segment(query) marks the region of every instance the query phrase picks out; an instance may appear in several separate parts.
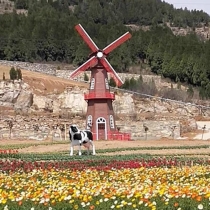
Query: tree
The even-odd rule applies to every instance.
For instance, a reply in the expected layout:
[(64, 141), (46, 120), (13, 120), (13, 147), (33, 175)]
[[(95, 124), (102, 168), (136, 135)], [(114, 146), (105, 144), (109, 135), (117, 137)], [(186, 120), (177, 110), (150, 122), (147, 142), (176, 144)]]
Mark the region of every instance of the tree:
[(187, 88), (188, 98), (192, 99), (194, 94), (194, 91), (191, 85), (190, 85), (188, 89)]
[(16, 71), (17, 75), (17, 79), (23, 80), (22, 79), (22, 74), (21, 69), (17, 68)]
[(130, 82), (129, 78), (125, 78), (125, 82), (124, 83), (121, 87), (123, 89), (129, 89), (130, 83)]
[(111, 77), (109, 81), (109, 86), (114, 87), (116, 87), (116, 83), (114, 79)]
[(10, 79), (13, 80), (17, 79), (17, 72), (13, 66), (10, 70), (9, 75), (10, 73)]
[(88, 82), (89, 80), (89, 78), (86, 72), (84, 74), (84, 81)]
[(5, 80), (5, 72), (3, 72), (3, 80)]

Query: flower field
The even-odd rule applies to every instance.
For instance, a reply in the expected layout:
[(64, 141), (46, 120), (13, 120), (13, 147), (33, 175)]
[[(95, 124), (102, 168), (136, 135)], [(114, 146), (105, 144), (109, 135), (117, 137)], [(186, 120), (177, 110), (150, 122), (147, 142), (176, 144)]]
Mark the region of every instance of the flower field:
[(210, 210), (210, 163), (208, 159), (204, 161), (198, 158), (190, 159), (184, 159), (169, 157), (162, 157), (134, 155), (115, 157), (106, 157), (102, 155), (77, 157), (71, 158), (66, 153), (66, 160), (57, 159), (62, 155), (58, 154), (45, 154), (32, 156), (19, 154), (17, 149), (0, 150), (0, 209), (7, 210), (25, 209), (29, 210), (78, 209), (105, 209), (164, 210), (197, 210), (201, 209)]

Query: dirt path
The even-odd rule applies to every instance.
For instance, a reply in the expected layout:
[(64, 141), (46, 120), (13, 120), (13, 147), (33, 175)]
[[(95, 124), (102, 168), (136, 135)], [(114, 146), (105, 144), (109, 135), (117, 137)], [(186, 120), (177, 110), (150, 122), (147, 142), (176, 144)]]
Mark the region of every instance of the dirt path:
[[(206, 155), (210, 154), (210, 141), (196, 140), (170, 140), (165, 139), (161, 140), (152, 140), (122, 141), (94, 141), (97, 153), (97, 149), (104, 149), (125, 148), (127, 151), (118, 151), (106, 153), (106, 155), (112, 155), (133, 154), (149, 154), (172, 155), (177, 155), (181, 154), (192, 155), (196, 155), (201, 154)], [(19, 152), (24, 153), (35, 153), (56, 152), (69, 152), (69, 144), (65, 144), (61, 143), (43, 145), (43, 143), (50, 143), (50, 141), (45, 141), (39, 142), (41, 141), (21, 140), (0, 140), (0, 149), (1, 145), (10, 144), (8, 145), (15, 144), (33, 144), (35, 145), (20, 149), (19, 148)], [(203, 145), (209, 145), (209, 148), (193, 149), (161, 149), (161, 147), (187, 146), (201, 146)], [(138, 147), (151, 147), (151, 149), (143, 150), (127, 150), (127, 148), (135, 148)], [(152, 149), (152, 147), (160, 147), (160, 150)]]

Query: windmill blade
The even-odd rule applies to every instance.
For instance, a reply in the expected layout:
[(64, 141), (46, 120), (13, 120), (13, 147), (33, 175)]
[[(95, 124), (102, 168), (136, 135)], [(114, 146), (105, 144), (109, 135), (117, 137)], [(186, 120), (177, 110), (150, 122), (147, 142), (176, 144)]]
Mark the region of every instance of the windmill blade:
[(107, 55), (108, 54), (120, 45), (126, 41), (131, 38), (131, 34), (128, 32), (126, 33), (117, 39), (113, 42), (103, 49), (103, 53)]
[(85, 42), (89, 47), (92, 51), (93, 52), (97, 52), (99, 49), (87, 33), (84, 29), (80, 24), (79, 24), (75, 26), (75, 28), (80, 35), (83, 39)]
[(88, 68), (95, 67), (93, 66), (97, 65), (98, 61), (98, 59), (94, 56), (92, 57), (87, 61), (71, 73), (70, 78), (73, 78), (80, 74), (82, 72), (88, 69)]
[(120, 86), (124, 83), (123, 82), (113, 68), (106, 58), (104, 58), (100, 60), (101, 63), (104, 67), (111, 75), (115, 81), (117, 86), (119, 87)]

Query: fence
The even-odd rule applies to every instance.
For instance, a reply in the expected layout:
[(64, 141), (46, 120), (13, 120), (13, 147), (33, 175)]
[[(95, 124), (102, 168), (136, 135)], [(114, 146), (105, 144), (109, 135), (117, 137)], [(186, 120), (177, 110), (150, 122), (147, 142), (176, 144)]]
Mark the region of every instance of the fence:
[[(127, 141), (131, 140), (131, 134), (129, 133), (113, 132), (108, 132), (107, 135), (107, 140), (114, 140)], [(93, 133), (93, 139), (96, 140), (97, 138), (97, 133)], [(103, 139), (98, 139), (101, 140)]]
[[(141, 96), (145, 98), (151, 98), (163, 101), (166, 101), (179, 104), (187, 106), (193, 106), (198, 108), (199, 109), (210, 109), (210, 106), (201, 105), (193, 103), (185, 102), (171, 99), (167, 98), (159, 97), (151, 95), (138, 92), (128, 90), (115, 87), (111, 87), (111, 90), (116, 91), (118, 91), (131, 94)], [(72, 80), (76, 81), (74, 80), (86, 83), (89, 83), (89, 81), (85, 81), (81, 79), (79, 80), (74, 79)]]
[(108, 133), (107, 136), (108, 140), (118, 140), (127, 141), (131, 140), (131, 134), (129, 133), (123, 133), (118, 132), (114, 133)]

